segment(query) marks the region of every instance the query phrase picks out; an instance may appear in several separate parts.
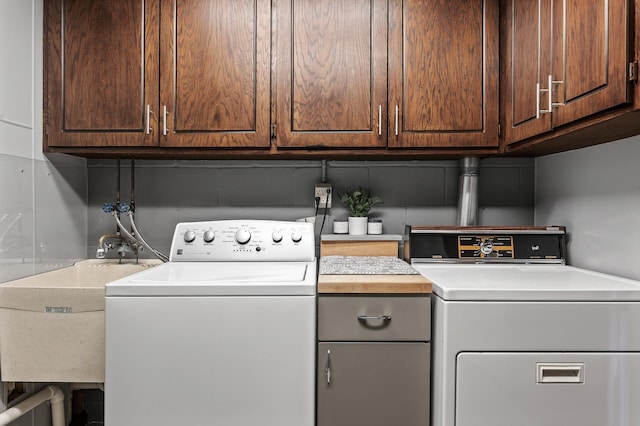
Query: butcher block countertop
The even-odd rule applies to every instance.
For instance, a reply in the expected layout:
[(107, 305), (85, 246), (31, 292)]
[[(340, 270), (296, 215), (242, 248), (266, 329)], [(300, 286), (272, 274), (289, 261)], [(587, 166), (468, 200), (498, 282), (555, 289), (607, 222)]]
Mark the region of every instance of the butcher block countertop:
[(418, 273), (412, 266), (397, 257), (389, 256), (326, 256), (320, 258), (320, 267), (318, 281), (318, 293), (349, 294), (373, 293), (406, 294), (431, 293), (432, 289), (431, 282)]

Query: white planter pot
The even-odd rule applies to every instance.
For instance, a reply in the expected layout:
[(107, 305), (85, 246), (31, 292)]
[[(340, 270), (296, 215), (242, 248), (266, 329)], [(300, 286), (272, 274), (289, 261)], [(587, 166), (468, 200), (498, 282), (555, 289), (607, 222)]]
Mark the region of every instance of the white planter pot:
[(349, 235), (367, 235), (367, 230), (368, 218), (366, 217), (348, 217), (349, 229)]

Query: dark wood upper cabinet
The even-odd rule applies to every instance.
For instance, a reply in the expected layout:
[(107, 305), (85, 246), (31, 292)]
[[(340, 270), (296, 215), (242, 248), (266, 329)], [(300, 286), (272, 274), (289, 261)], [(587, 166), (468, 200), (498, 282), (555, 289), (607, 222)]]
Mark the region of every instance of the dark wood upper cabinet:
[(389, 2), (376, 0), (357, 0), (346, 2), (331, 0), (289, 0), (279, 3), (278, 82), (278, 147), (315, 147), (467, 148), (498, 147), (498, 5), (494, 0), (452, 1), (394, 0)]
[(183, 158), (339, 158), (404, 159), (506, 154), (539, 155), (587, 146), (640, 134), (640, 91), (636, 77), (640, 52), (640, 0), (128, 0), (44, 0), (44, 150), (89, 156)]
[(270, 136), (271, 2), (267, 0), (161, 0), (160, 111), (160, 145), (168, 147), (270, 147)]
[(504, 124), (504, 138), (507, 145), (550, 131), (558, 127), (623, 104), (630, 101), (627, 69), (629, 61), (629, 9), (627, 0), (502, 0), (503, 15), (502, 30), (503, 37), (502, 110)]
[(145, 110), (147, 105), (157, 109), (158, 81), (158, 31), (157, 20), (159, 5), (139, 0), (122, 1), (94, 0), (73, 1), (69, 0), (45, 1), (45, 126), (45, 143), (50, 146), (71, 147), (97, 146), (102, 147), (153, 146), (157, 144), (157, 138), (146, 132)]
[(277, 2), (277, 87), (276, 91), (277, 107), (277, 147), (336, 147), (349, 148), (386, 146), (387, 86), (387, 0), (286, 0)]
[(498, 90), (499, 72), (498, 41), (499, 12), (496, 0), (392, 0), (390, 4), (389, 69), (389, 146), (407, 148), (473, 148), (498, 146)]
[(559, 126), (629, 101), (629, 96), (627, 70), (629, 58), (629, 16), (628, 0), (566, 0), (554, 2), (552, 47), (553, 53), (551, 72), (553, 102), (558, 104), (552, 114), (553, 126)]
[(270, 147), (270, 114), (271, 6), (269, 0), (163, 0), (151, 1), (129, 0), (53, 0), (46, 2), (45, 37), (46, 145), (56, 147), (155, 147), (159, 146), (189, 148), (234, 147)]

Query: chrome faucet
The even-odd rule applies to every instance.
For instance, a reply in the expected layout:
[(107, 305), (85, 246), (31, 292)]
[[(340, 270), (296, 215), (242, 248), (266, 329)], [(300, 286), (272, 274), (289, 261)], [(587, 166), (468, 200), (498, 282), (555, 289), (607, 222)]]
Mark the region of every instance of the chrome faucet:
[(98, 247), (96, 252), (96, 256), (98, 259), (102, 259), (106, 258), (107, 252), (112, 249), (117, 248), (118, 256), (121, 261), (125, 257), (126, 252), (133, 251), (136, 257), (138, 257), (138, 244), (134, 244), (129, 241), (120, 234), (106, 234), (101, 236), (98, 242)]

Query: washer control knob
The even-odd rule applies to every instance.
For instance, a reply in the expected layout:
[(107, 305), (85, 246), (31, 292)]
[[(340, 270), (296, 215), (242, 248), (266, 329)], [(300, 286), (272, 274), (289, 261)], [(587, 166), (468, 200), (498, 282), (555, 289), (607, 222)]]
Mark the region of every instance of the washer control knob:
[(189, 230), (184, 233), (184, 241), (187, 243), (191, 243), (195, 241), (196, 237), (196, 235), (194, 231)]
[(282, 233), (279, 231), (274, 231), (272, 234), (272, 238), (273, 242), (278, 243), (279, 243), (282, 241), (283, 237)]
[(209, 230), (204, 232), (203, 238), (206, 243), (210, 243), (215, 239), (215, 235), (213, 231)]
[(302, 234), (300, 231), (296, 230), (291, 234), (292, 241), (295, 243), (297, 243), (301, 241), (302, 239)]
[(243, 245), (244, 244), (248, 243), (251, 239), (251, 232), (245, 227), (243, 227), (238, 230), (235, 234), (235, 239), (238, 243)]

